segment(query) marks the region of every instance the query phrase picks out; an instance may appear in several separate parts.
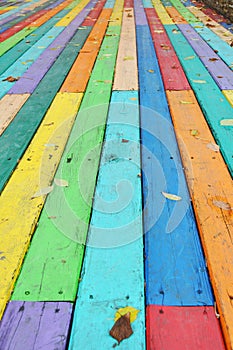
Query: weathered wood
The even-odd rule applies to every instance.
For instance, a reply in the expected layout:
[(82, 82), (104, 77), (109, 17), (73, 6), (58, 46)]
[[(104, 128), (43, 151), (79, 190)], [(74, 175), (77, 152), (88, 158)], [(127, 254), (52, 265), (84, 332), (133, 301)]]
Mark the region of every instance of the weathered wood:
[(137, 65), (136, 42), (135, 25), (134, 14), (134, 10), (129, 8), (123, 10), (123, 16), (119, 46), (117, 60), (115, 70), (115, 76), (114, 81), (113, 90), (138, 90), (138, 78)]
[(72, 309), (72, 304), (67, 302), (43, 302), (39, 303), (33, 302), (18, 302), (14, 301), (9, 303), (8, 305), (0, 326), (0, 345), (1, 349), (16, 350), (28, 349), (33, 350), (41, 349), (48, 350), (54, 349), (61, 350), (65, 350), (68, 342), (69, 327), (70, 325)]
[(221, 330), (217, 319), (213, 307), (175, 307), (151, 305), (147, 307), (147, 349), (154, 350), (178, 350), (182, 349), (193, 350), (199, 349), (204, 350), (210, 349), (223, 350), (225, 349), (224, 342), (222, 338)]
[(182, 16), (177, 10), (175, 7), (167, 7), (166, 9), (169, 15), (173, 20), (175, 24), (183, 24), (187, 23), (185, 19)]
[(168, 14), (165, 8), (162, 4), (160, 0), (152, 0), (153, 5), (163, 25), (167, 25), (172, 24), (174, 23), (170, 16)]
[(144, 9), (143, 8), (142, 0), (134, 0), (134, 7), (135, 23), (137, 25), (147, 25), (147, 21)]
[[(111, 19), (109, 22), (109, 27), (114, 26), (121, 26), (122, 22), (122, 14), (124, 6), (124, 0), (117, 0), (114, 5), (112, 14)], [(112, 4), (111, 7), (112, 9)]]
[[(232, 210), (233, 202), (232, 179), (222, 158), (220, 152), (216, 152), (209, 148), (208, 144), (215, 144), (215, 141), (207, 125), (197, 102), (192, 91), (187, 91), (179, 92), (173, 91), (171, 92), (167, 91), (168, 100), (176, 132), (184, 166), (195, 213), (210, 275), (220, 315), (220, 319), (228, 349), (233, 348), (233, 331), (231, 326), (233, 323), (233, 311), (231, 298), (232, 292), (233, 264), (232, 248), (233, 227)], [(193, 136), (191, 130), (197, 130), (197, 136)], [(185, 104), (181, 103), (180, 101), (186, 101), (191, 103)], [(225, 209), (221, 209), (221, 202)]]

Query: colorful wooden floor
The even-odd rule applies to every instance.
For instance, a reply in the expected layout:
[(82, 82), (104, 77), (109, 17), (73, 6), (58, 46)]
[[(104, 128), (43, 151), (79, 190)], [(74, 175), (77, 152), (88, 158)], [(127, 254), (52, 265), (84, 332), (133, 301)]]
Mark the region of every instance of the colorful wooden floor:
[(0, 4), (0, 281), (0, 350), (102, 350), (116, 348), (130, 350), (214, 350), (233, 349), (233, 108), (233, 35), (231, 25), (226, 19), (199, 2), (172, 0), (22, 0), (15, 1), (3, 0)]

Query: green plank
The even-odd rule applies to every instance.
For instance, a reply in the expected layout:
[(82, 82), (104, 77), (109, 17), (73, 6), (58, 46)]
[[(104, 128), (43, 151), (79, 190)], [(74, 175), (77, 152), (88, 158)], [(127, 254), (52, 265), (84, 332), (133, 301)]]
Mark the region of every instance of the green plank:
[(190, 23), (199, 22), (199, 21), (179, 0), (170, 0), (171, 4), (175, 7), (185, 20)]
[(214, 136), (217, 144), (220, 146), (220, 149), (230, 171), (233, 175), (233, 145), (232, 141), (233, 135), (233, 128), (229, 126), (221, 126), (220, 121), (224, 119), (232, 119), (233, 112), (232, 111), (232, 107), (223, 94), (205, 67), (176, 25), (165, 25), (165, 28), (175, 50), (180, 60), (187, 77), (192, 88), (201, 107), (205, 117)]
[(55, 177), (68, 181), (68, 187), (55, 186), (53, 191), (49, 194), (29, 250), (27, 255), (12, 298), (16, 300), (65, 300), (74, 300), (76, 295), (79, 276), (82, 264), (84, 249), (90, 216), (102, 145), (105, 129), (105, 125), (108, 112), (108, 106), (111, 94), (112, 82), (120, 32), (120, 26), (112, 26), (107, 32), (100, 51), (88, 85), (75, 123)]
[(0, 56), (1, 56), (6, 52), (9, 50), (19, 42), (29, 35), (30, 34), (38, 28), (36, 27), (28, 27), (21, 30), (21, 31), (12, 36), (1, 43), (0, 44)]

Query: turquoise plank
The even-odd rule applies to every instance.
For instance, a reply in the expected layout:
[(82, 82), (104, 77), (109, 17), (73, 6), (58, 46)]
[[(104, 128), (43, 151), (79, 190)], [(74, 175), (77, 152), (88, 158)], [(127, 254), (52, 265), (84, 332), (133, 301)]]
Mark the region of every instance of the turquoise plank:
[(119, 345), (119, 349), (145, 349), (144, 279), (143, 268), (143, 244), (141, 202), (140, 152), (139, 129), (139, 118), (138, 95), (136, 91), (114, 91), (112, 95), (104, 146), (101, 159), (90, 227), (76, 306), (75, 311), (69, 349), (96, 349), (96, 343), (99, 349), (111, 349), (117, 342), (108, 334), (114, 323), (115, 312), (120, 308), (130, 306), (140, 310), (137, 319), (132, 323), (133, 335)]
[(26, 52), (11, 66), (0, 76), (1, 85), (0, 86), (0, 98), (2, 98), (12, 87), (15, 83), (4, 81), (3, 80), (9, 76), (19, 77), (20, 78), (23, 74), (36, 60), (64, 29), (64, 27), (54, 27), (50, 30), (37, 42)]
[(104, 8), (113, 8), (115, 3), (115, 0), (107, 0), (105, 4)]
[[(158, 64), (148, 26), (136, 26), (139, 74), (142, 154), (144, 215), (145, 253), (146, 299), (146, 304), (168, 305), (175, 306), (188, 306), (213, 305), (213, 298), (192, 207), (176, 140)], [(162, 192), (178, 195), (183, 199), (177, 202), (165, 199)]]
[(151, 0), (143, 0), (143, 7), (146, 8), (153, 8), (153, 6)]
[(179, 30), (177, 26), (173, 25), (165, 25), (165, 28), (175, 50), (180, 60), (187, 77), (191, 86), (194, 91), (200, 105), (211, 130), (215, 138), (216, 142), (220, 147), (220, 149), (231, 174), (233, 174), (233, 145), (232, 141), (233, 135), (233, 128), (219, 125), (222, 119), (233, 119), (233, 112), (232, 107), (220, 90), (198, 57), (185, 38)]
[(163, 5), (163, 6), (167, 7), (171, 7), (172, 5), (170, 1), (168, 0), (161, 0), (161, 1)]
[(232, 69), (233, 69), (233, 50), (231, 46), (224, 41), (216, 34), (208, 28), (204, 26), (200, 28), (200, 27), (195, 24), (191, 24), (193, 27), (198, 33), (208, 44), (213, 49), (217, 51), (217, 53), (226, 64)]
[[(21, 12), (24, 8), (28, 7), (34, 3), (38, 2), (40, 0), (34, 0), (30, 1), (30, 4), (27, 2), (20, 6), (5, 13), (1, 15), (1, 20), (10, 16), (18, 12)], [(13, 3), (12, 5), (14, 5)], [(10, 4), (9, 5), (10, 7)]]

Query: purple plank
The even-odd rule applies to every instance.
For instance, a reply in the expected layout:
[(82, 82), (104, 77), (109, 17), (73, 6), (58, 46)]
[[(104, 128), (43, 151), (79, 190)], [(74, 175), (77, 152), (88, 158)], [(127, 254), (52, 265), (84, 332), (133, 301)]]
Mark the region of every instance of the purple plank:
[(222, 90), (233, 90), (233, 72), (221, 59), (214, 51), (201, 37), (190, 25), (186, 24), (177, 25), (181, 31), (186, 38), (209, 72), (220, 88)]
[(56, 2), (51, 4), (48, 8), (49, 9), (53, 9), (54, 8), (63, 2), (65, 1), (63, 0), (59, 0)]
[(0, 325), (0, 349), (5, 350), (39, 350), (37, 349), (49, 350), (53, 349), (60, 350), (65, 350), (66, 346), (70, 323), (71, 322), (72, 304), (68, 302), (33, 302), (11, 301), (7, 307)]
[(135, 17), (135, 21), (136, 25), (148, 25), (145, 13), (143, 6), (142, 0), (134, 0)]
[(86, 17), (96, 2), (96, 0), (91, 0), (88, 4), (76, 17), (61, 33), (53, 42), (40, 56), (30, 67), (22, 76), (11, 89), (8, 93), (11, 94), (16, 94), (33, 93), (34, 90), (60, 54), (64, 49), (66, 45), (74, 35), (78, 28)]

